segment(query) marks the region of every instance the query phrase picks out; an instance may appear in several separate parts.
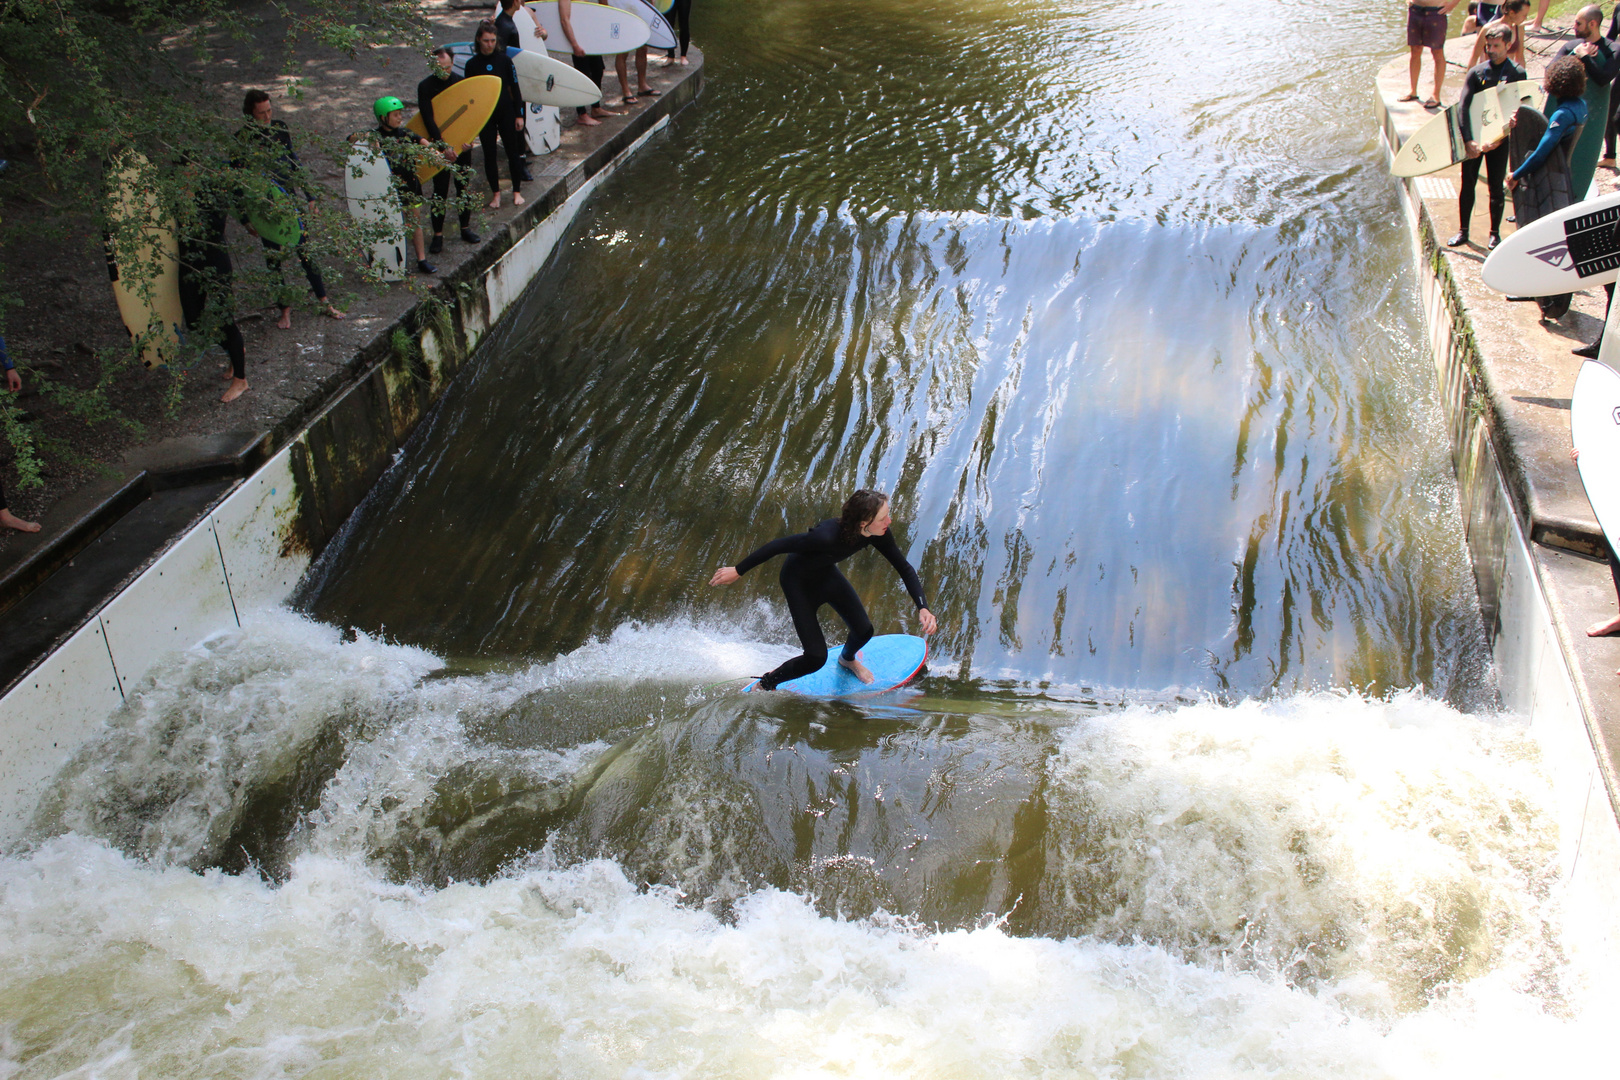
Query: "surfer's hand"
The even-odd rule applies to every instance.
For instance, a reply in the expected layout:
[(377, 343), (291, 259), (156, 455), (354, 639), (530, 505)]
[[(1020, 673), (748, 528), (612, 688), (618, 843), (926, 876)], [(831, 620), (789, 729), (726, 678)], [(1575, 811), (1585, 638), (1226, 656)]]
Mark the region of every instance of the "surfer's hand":
[(934, 615), (926, 608), (923, 608), (918, 611), (919, 620), (924, 636), (929, 636), (935, 633), (938, 627), (937, 621)]
[(1465, 151), (1468, 159), (1472, 159), (1480, 156), (1481, 151), (1477, 143), (1471, 140), (1465, 141)]
[(524, 128), (525, 121), (523, 117), (519, 116), (514, 119), (515, 130), (522, 131)]
[(1507, 191), (1512, 192), (1518, 185), (1519, 181), (1514, 176), (1509, 176), (1505, 181), (1505, 187)]
[(716, 571), (709, 583), (712, 586), (728, 585), (737, 581), (741, 576), (734, 567), (725, 566)]
[(5, 371), (7, 387), (12, 393), (20, 393), (22, 386), (22, 382), (19, 372), (14, 368)]
[(1570, 454), (1571, 462), (1578, 462), (1580, 452), (1578, 448), (1572, 448)]

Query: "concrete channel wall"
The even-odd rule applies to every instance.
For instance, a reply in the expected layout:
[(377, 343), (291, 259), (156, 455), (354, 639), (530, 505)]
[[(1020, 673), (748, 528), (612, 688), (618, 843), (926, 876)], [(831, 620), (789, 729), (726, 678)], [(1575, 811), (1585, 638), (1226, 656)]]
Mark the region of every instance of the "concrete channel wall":
[(308, 567), (389, 466), (397, 451), (473, 352), (543, 268), (582, 206), (616, 169), (668, 125), (670, 114), (697, 95), (702, 79), (690, 78), (662, 102), (661, 116), (626, 131), (562, 179), (522, 221), (533, 224), (522, 232), (515, 223), (510, 243), (449, 284), (449, 301), (436, 296), (417, 306), (375, 344), (373, 361), (268, 459), (0, 699), (0, 852), (19, 840), (46, 785), (73, 753), (97, 731), (158, 659), (236, 627), (249, 612), (286, 601)]
[[(1441, 256), (1436, 228), (1417, 187), (1424, 178), (1395, 179), (1409, 226), (1432, 359), (1451, 440), (1464, 528), (1504, 709), (1527, 720), (1556, 794), (1565, 907), (1571, 918), (1587, 927), (1594, 948), (1607, 943), (1612, 922), (1609, 909), (1620, 868), (1620, 824), (1615, 813), (1615, 779), (1587, 701), (1582, 694), (1550, 603), (1538, 554), (1527, 533), (1525, 502), (1500, 463), (1486, 390), (1480, 385), (1481, 360), (1468, 310), (1447, 261)], [(1391, 161), (1402, 140), (1381, 94), (1374, 92), (1375, 106), (1386, 156)]]

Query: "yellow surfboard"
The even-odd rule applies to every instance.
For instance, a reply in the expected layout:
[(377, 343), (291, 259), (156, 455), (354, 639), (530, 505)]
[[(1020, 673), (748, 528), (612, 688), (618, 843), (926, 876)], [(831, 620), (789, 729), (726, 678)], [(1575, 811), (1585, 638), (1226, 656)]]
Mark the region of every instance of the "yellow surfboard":
[[(479, 134), (492, 116), (500, 100), (502, 82), (497, 76), (481, 75), (463, 79), (433, 97), (432, 108), (443, 140), (454, 150), (467, 143), (476, 142)], [(427, 127), (419, 113), (406, 124), (407, 129), (423, 138), (427, 138)], [(425, 165), (418, 168), (418, 179), (425, 182), (446, 167), (442, 164), (434, 166)]]
[(143, 364), (150, 369), (176, 357), (185, 326), (179, 291), (178, 246), (173, 217), (159, 204), (151, 178), (152, 166), (141, 153), (130, 151), (122, 155), (109, 179), (107, 265), (119, 312), (132, 338), (140, 344)]

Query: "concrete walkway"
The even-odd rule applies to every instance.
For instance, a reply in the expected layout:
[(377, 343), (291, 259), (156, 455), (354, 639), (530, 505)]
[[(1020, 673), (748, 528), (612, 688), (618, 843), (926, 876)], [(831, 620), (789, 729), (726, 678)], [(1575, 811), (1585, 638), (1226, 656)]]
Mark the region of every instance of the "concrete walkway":
[[(1471, 334), (1479, 363), (1471, 378), (1489, 408), (1485, 421), (1518, 521), (1531, 543), (1532, 557), (1608, 779), (1611, 799), (1616, 798), (1620, 761), (1620, 638), (1588, 639), (1584, 627), (1616, 614), (1616, 590), (1602, 556), (1606, 545), (1570, 456), (1570, 393), (1582, 360), (1569, 350), (1595, 340), (1601, 329), (1606, 297), (1602, 287), (1577, 294), (1570, 312), (1559, 321), (1543, 321), (1534, 302), (1512, 301), (1485, 286), (1479, 275), (1489, 231), (1487, 190), (1481, 178), (1468, 245), (1450, 250), (1443, 243), (1459, 230), (1458, 197), (1459, 165), (1403, 183), (1417, 211), (1418, 247), (1433, 263), (1418, 270), (1441, 278), (1445, 294), (1455, 302), (1453, 334)], [(1378, 109), (1387, 142), (1397, 146), (1439, 111), (1397, 100), (1410, 90), (1406, 56), (1387, 63), (1377, 78)], [(1538, 80), (1556, 48), (1570, 39), (1564, 28), (1548, 27), (1548, 33), (1529, 38), (1526, 60), (1530, 78)], [(1447, 42), (1449, 67), (1442, 105), (1459, 100), (1472, 35)], [(1616, 172), (1600, 167), (1593, 185), (1604, 194), (1617, 189)], [(1429, 88), (1429, 60), (1425, 57), (1420, 93)], [(1504, 236), (1514, 228), (1504, 221)]]

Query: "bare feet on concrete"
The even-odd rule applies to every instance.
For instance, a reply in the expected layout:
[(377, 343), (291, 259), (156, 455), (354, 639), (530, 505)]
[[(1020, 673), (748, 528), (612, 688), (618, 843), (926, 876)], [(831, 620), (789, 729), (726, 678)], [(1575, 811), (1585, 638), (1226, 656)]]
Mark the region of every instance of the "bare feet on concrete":
[(291, 306), (281, 307), (280, 316), (276, 324), (278, 329), (287, 330), (291, 328), (291, 322), (292, 310)]
[(228, 403), (235, 400), (248, 390), (248, 384), (246, 379), (232, 377), (230, 384), (220, 398), (221, 403)]
[(1599, 637), (1610, 636), (1620, 633), (1620, 614), (1610, 619), (1594, 623), (1586, 629), (1586, 634), (1590, 637)]
[(0, 527), (26, 533), (38, 533), (42, 527), (37, 523), (23, 520), (17, 517), (7, 509), (0, 509)]

